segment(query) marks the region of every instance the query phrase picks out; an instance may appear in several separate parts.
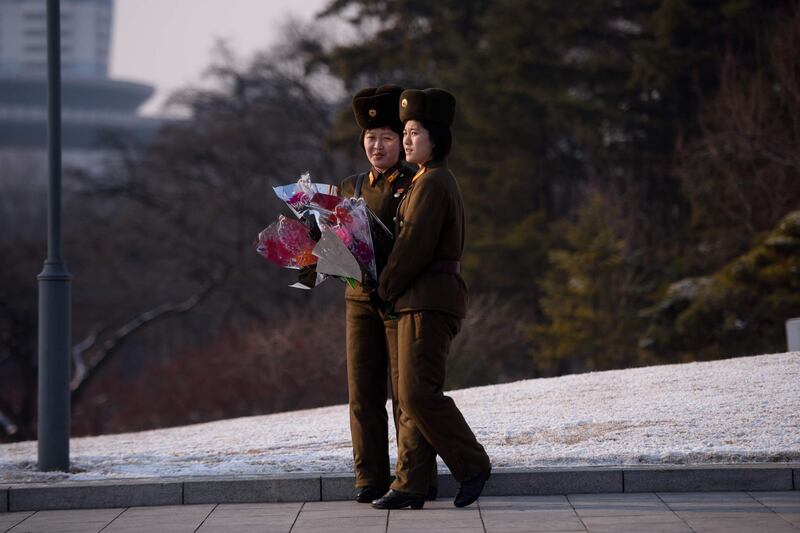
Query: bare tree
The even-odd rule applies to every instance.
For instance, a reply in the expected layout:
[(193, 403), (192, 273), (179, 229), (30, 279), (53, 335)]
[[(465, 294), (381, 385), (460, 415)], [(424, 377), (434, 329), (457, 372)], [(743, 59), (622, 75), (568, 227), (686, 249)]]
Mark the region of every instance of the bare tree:
[(743, 66), (734, 51), (728, 50), (721, 63), (721, 82), (718, 94), (706, 104), (706, 111), (701, 118), (702, 134), (698, 140), (684, 144), (679, 151), (681, 179), (692, 204), (694, 223), (706, 236), (699, 249), (707, 266), (719, 266), (746, 248), (754, 237), (771, 228), (788, 212), (800, 204), (800, 65), (797, 61), (797, 51), (800, 46), (800, 9), (795, 9), (774, 24), (769, 34), (764, 36), (765, 50), (754, 67)]
[[(190, 351), (214, 343), (221, 334), (254, 327), (292, 302), (303, 302), (310, 296), (287, 287), (294, 275), (266, 263), (253, 250), (253, 239), (283, 208), (270, 186), (295, 180), (308, 169), (318, 181), (338, 181), (344, 170), (324, 144), (339, 102), (320, 92), (320, 80), (306, 79), (295, 63), (302, 50), (290, 55), (288, 49), (262, 54), (248, 65), (240, 67), (223, 46), (208, 73), (217, 84), (211, 89), (187, 89), (173, 98), (191, 110), (191, 119), (169, 123), (151, 144), (139, 147), (120, 138), (112, 139), (115, 154), (101, 170), (73, 172), (66, 179), (72, 186), (65, 200), (65, 251), (73, 275), (73, 337), (78, 340), (74, 349), (73, 410), (77, 427), (100, 403), (94, 391), (132, 377), (119, 369), (158, 364), (172, 353)], [(35, 275), (41, 268), (40, 239), (24, 239), (22, 232), (12, 238), (4, 232), (0, 240), (4, 276), (0, 284), (0, 427), (17, 429), (13, 439), (33, 438), (36, 389), (35, 324)], [(1, 202), (2, 215), (11, 217), (12, 202)], [(104, 428), (82, 424), (91, 431)]]

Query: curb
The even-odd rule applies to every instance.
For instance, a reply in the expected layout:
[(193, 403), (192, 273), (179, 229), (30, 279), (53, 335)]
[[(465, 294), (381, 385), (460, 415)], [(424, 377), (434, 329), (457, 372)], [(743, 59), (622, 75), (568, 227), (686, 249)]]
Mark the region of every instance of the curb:
[[(350, 474), (285, 474), (280, 476), (187, 478), (183, 479), (149, 479), (13, 484), (0, 488), (0, 512), (127, 507), (214, 503), (241, 503), (349, 500), (353, 495), (354, 476)], [(576, 467), (527, 469), (509, 468), (496, 468), (482, 493), (487, 496), (515, 496), (592, 493), (739, 491), (781, 491), (800, 490), (800, 464), (679, 466), (673, 465), (610, 467)], [(452, 497), (457, 493), (458, 483), (448, 474), (440, 474), (439, 497)]]

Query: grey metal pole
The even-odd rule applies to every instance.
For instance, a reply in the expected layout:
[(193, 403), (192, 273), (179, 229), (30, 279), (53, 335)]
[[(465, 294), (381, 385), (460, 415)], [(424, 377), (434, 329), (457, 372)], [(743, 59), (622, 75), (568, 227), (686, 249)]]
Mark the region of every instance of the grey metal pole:
[(786, 321), (786, 325), (787, 345), (788, 351), (800, 351), (800, 318), (794, 318)]
[(69, 467), (70, 396), (69, 384), (70, 376), (70, 351), (71, 347), (70, 306), (71, 276), (62, 257), (61, 204), (61, 93), (60, 0), (47, 0), (48, 52), (48, 147), (49, 169), (48, 218), (48, 253), (43, 270), (39, 275), (39, 334), (38, 429), (38, 468), (43, 471), (58, 470), (67, 471)]

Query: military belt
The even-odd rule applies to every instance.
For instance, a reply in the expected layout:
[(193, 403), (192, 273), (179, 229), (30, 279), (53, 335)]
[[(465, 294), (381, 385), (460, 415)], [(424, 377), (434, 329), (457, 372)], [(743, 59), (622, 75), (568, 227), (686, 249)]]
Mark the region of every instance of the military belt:
[(427, 268), (428, 271), (446, 273), (456, 274), (460, 274), (461, 269), (460, 265), (460, 261), (446, 260), (434, 260)]

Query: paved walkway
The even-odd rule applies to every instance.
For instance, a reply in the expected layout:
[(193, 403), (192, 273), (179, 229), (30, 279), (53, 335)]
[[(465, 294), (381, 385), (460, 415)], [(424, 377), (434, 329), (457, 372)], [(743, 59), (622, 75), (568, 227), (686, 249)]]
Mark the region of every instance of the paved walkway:
[(0, 532), (117, 533), (139, 532), (168, 533), (196, 532), (201, 533), (219, 532), (230, 533), (258, 532), (309, 533), (385, 533), (448, 532), (469, 533), (558, 531), (621, 532), (800, 532), (800, 491), (782, 492), (633, 493), (629, 494), (592, 494), (549, 496), (484, 497), (477, 504), (464, 509), (455, 509), (449, 499), (428, 502), (423, 510), (377, 511), (367, 505), (351, 502), (323, 502), (201, 505), (0, 513)]

